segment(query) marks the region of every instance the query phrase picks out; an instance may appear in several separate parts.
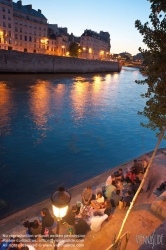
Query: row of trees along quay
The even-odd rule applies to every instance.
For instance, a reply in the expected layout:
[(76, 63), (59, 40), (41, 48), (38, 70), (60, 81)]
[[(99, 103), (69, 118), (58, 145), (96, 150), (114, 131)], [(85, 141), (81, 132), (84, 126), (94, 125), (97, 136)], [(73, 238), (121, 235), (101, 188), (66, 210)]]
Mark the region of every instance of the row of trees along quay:
[(143, 110), (138, 112), (139, 115), (142, 115), (148, 118), (148, 123), (146, 124), (141, 123), (141, 126), (148, 128), (154, 131), (158, 131), (155, 135), (159, 138), (149, 163), (145, 174), (139, 188), (134, 197), (123, 221), (119, 232), (114, 242), (107, 250), (112, 249), (120, 249), (120, 238), (126, 222), (131, 211), (133, 207), (138, 195), (142, 188), (146, 178), (151, 168), (153, 161), (159, 146), (162, 139), (166, 139), (164, 135), (166, 128), (166, 13), (166, 0), (148, 0), (151, 4), (151, 12), (149, 16), (150, 23), (146, 22), (147, 23), (143, 24), (138, 20), (135, 21), (135, 26), (143, 37), (143, 41), (146, 45), (147, 49), (138, 48), (140, 52), (141, 52), (146, 63), (146, 67), (144, 70), (146, 75), (146, 79), (141, 81), (136, 81), (137, 84), (147, 84), (148, 87), (146, 93), (142, 94), (142, 98), (147, 98), (146, 104)]

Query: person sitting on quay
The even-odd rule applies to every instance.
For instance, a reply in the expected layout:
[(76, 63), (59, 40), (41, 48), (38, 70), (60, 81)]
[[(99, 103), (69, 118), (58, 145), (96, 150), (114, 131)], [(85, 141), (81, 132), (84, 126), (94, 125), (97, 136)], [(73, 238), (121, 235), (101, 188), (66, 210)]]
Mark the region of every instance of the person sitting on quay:
[(92, 190), (90, 186), (86, 186), (88, 187), (84, 189), (82, 193), (82, 203), (85, 205), (90, 205), (90, 202), (92, 198)]
[(89, 230), (90, 230), (90, 226), (87, 224), (86, 220), (85, 220), (82, 218), (76, 218), (74, 222), (74, 224), (75, 234), (80, 236), (82, 235), (86, 235)]
[(116, 190), (116, 186), (112, 184), (108, 185), (107, 185), (103, 194), (106, 199), (110, 200), (113, 192), (114, 191)]
[(120, 196), (120, 190), (117, 190), (113, 192), (111, 198), (111, 203), (112, 207), (117, 207), (119, 204), (119, 202), (122, 198), (122, 196)]
[(101, 194), (100, 192), (96, 194), (96, 200), (91, 200), (91, 204), (90, 204), (93, 208), (98, 209), (102, 208), (102, 206), (104, 202), (104, 195), (103, 197), (102, 192)]
[(123, 201), (123, 208), (129, 207), (130, 205), (131, 200), (132, 202), (133, 196), (133, 195), (131, 191), (129, 189), (126, 193), (126, 194), (122, 201)]
[(109, 176), (108, 177), (106, 181), (105, 186), (112, 184), (112, 181), (116, 179), (115, 178), (114, 174), (113, 174)]
[(133, 174), (133, 170), (130, 170), (125, 176), (124, 181), (128, 182), (127, 183), (131, 181), (133, 183), (134, 183), (135, 177), (136, 177), (134, 173)]
[(56, 224), (58, 223), (54, 222), (54, 219), (51, 215), (48, 209), (49, 208), (43, 208), (41, 212), (42, 220), (42, 229), (41, 234), (44, 235), (45, 229), (52, 230), (58, 225)]
[(108, 218), (108, 215), (107, 214), (101, 215), (103, 214), (98, 211), (96, 211), (92, 214), (94, 215), (91, 217), (89, 224), (90, 222), (90, 227), (92, 231), (96, 232), (100, 231), (102, 223), (104, 223), (102, 222)]
[(166, 181), (162, 183), (161, 184), (157, 189), (157, 190), (161, 191), (165, 189), (166, 187)]
[(134, 166), (133, 164), (132, 170), (135, 175), (138, 175), (140, 173), (144, 173), (144, 169), (142, 163), (142, 161), (140, 160), (135, 159), (134, 162)]
[(32, 222), (31, 223), (27, 217), (25, 221), (23, 220), (22, 219), (22, 223), (25, 228), (29, 228), (28, 229), (26, 232), (27, 236), (28, 234), (31, 240), (32, 238), (32, 240), (40, 238), (40, 237), (37, 236), (40, 235), (42, 230), (42, 227), (38, 220), (35, 220)]
[(77, 206), (72, 206), (72, 208), (69, 207), (66, 214), (62, 219), (62, 224), (65, 224), (66, 223), (70, 225), (71, 226), (73, 226), (74, 225), (75, 217), (77, 213), (78, 209)]
[(123, 181), (124, 179), (124, 174), (122, 169), (120, 167), (119, 170), (115, 172), (114, 171), (115, 180), (118, 180)]

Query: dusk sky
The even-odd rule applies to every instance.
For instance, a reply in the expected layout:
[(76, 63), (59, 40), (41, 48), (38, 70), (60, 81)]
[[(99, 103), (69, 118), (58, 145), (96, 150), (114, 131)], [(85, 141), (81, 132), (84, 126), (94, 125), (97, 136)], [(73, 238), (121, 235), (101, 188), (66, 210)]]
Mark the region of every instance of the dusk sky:
[(134, 55), (139, 53), (138, 48), (140, 47), (145, 48), (145, 46), (142, 42), (142, 38), (143, 38), (135, 27), (135, 20), (139, 19), (143, 23), (147, 22), (150, 12), (150, 2), (146, 0), (132, 1), (134, 0), (86, 0), (82, 1), (70, 0), (51, 0), (47, 1), (43, 0), (22, 0), (22, 5), (32, 4), (32, 8), (36, 10), (40, 8), (50, 24), (58, 24), (59, 27), (67, 27), (69, 33), (72, 33), (76, 36), (81, 36), (85, 29), (90, 29), (97, 32), (106, 31), (110, 33), (111, 39), (111, 53), (120, 53), (126, 51)]

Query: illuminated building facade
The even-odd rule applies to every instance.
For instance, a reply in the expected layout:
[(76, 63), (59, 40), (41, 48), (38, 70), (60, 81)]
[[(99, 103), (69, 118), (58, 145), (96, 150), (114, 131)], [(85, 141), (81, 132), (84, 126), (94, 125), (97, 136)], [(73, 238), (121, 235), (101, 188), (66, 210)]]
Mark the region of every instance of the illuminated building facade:
[(82, 52), (80, 56), (81, 57), (87, 59), (96, 59), (105, 60), (109, 59), (110, 49), (111, 45), (110, 44), (110, 34), (107, 32), (100, 31), (100, 33), (95, 32), (91, 30), (85, 30), (81, 37), (80, 44), (80, 45), (82, 48)]

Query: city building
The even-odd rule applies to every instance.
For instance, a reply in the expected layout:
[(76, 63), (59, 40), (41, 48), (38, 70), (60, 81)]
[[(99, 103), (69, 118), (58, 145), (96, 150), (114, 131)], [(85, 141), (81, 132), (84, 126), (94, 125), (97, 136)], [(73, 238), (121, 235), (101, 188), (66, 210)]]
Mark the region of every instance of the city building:
[(87, 30), (87, 28), (82, 35), (80, 41), (80, 45), (82, 48), (82, 52), (80, 56), (81, 57), (87, 59), (96, 59), (105, 60), (109, 59), (110, 49), (111, 48), (110, 41), (110, 34), (107, 32), (100, 31), (100, 33), (95, 32), (91, 30)]
[(0, 42), (1, 49), (11, 50), (15, 50), (24, 52), (37, 53), (46, 53), (47, 48), (48, 44), (47, 32), (48, 26), (46, 17), (42, 14), (39, 8), (37, 11), (32, 8), (32, 5), (22, 5), (22, 1), (18, 1), (15, 3), (11, 0), (0, 0)]
[(62, 56), (69, 56), (69, 52), (68, 50), (71, 42), (74, 42), (81, 46), (82, 49), (79, 49), (79, 58), (93, 59), (108, 60), (110, 55), (110, 34), (107, 32), (100, 31), (100, 33), (95, 32), (91, 30), (85, 30), (81, 37), (75, 37), (72, 32), (69, 36), (67, 27), (60, 27), (56, 24), (48, 24), (47, 19), (42, 13), (40, 9), (36, 10), (33, 9), (31, 4), (27, 5), (23, 5), (21, 0), (14, 2), (11, 0), (0, 0), (0, 49), (22, 51), (20, 52), (37, 53)]

